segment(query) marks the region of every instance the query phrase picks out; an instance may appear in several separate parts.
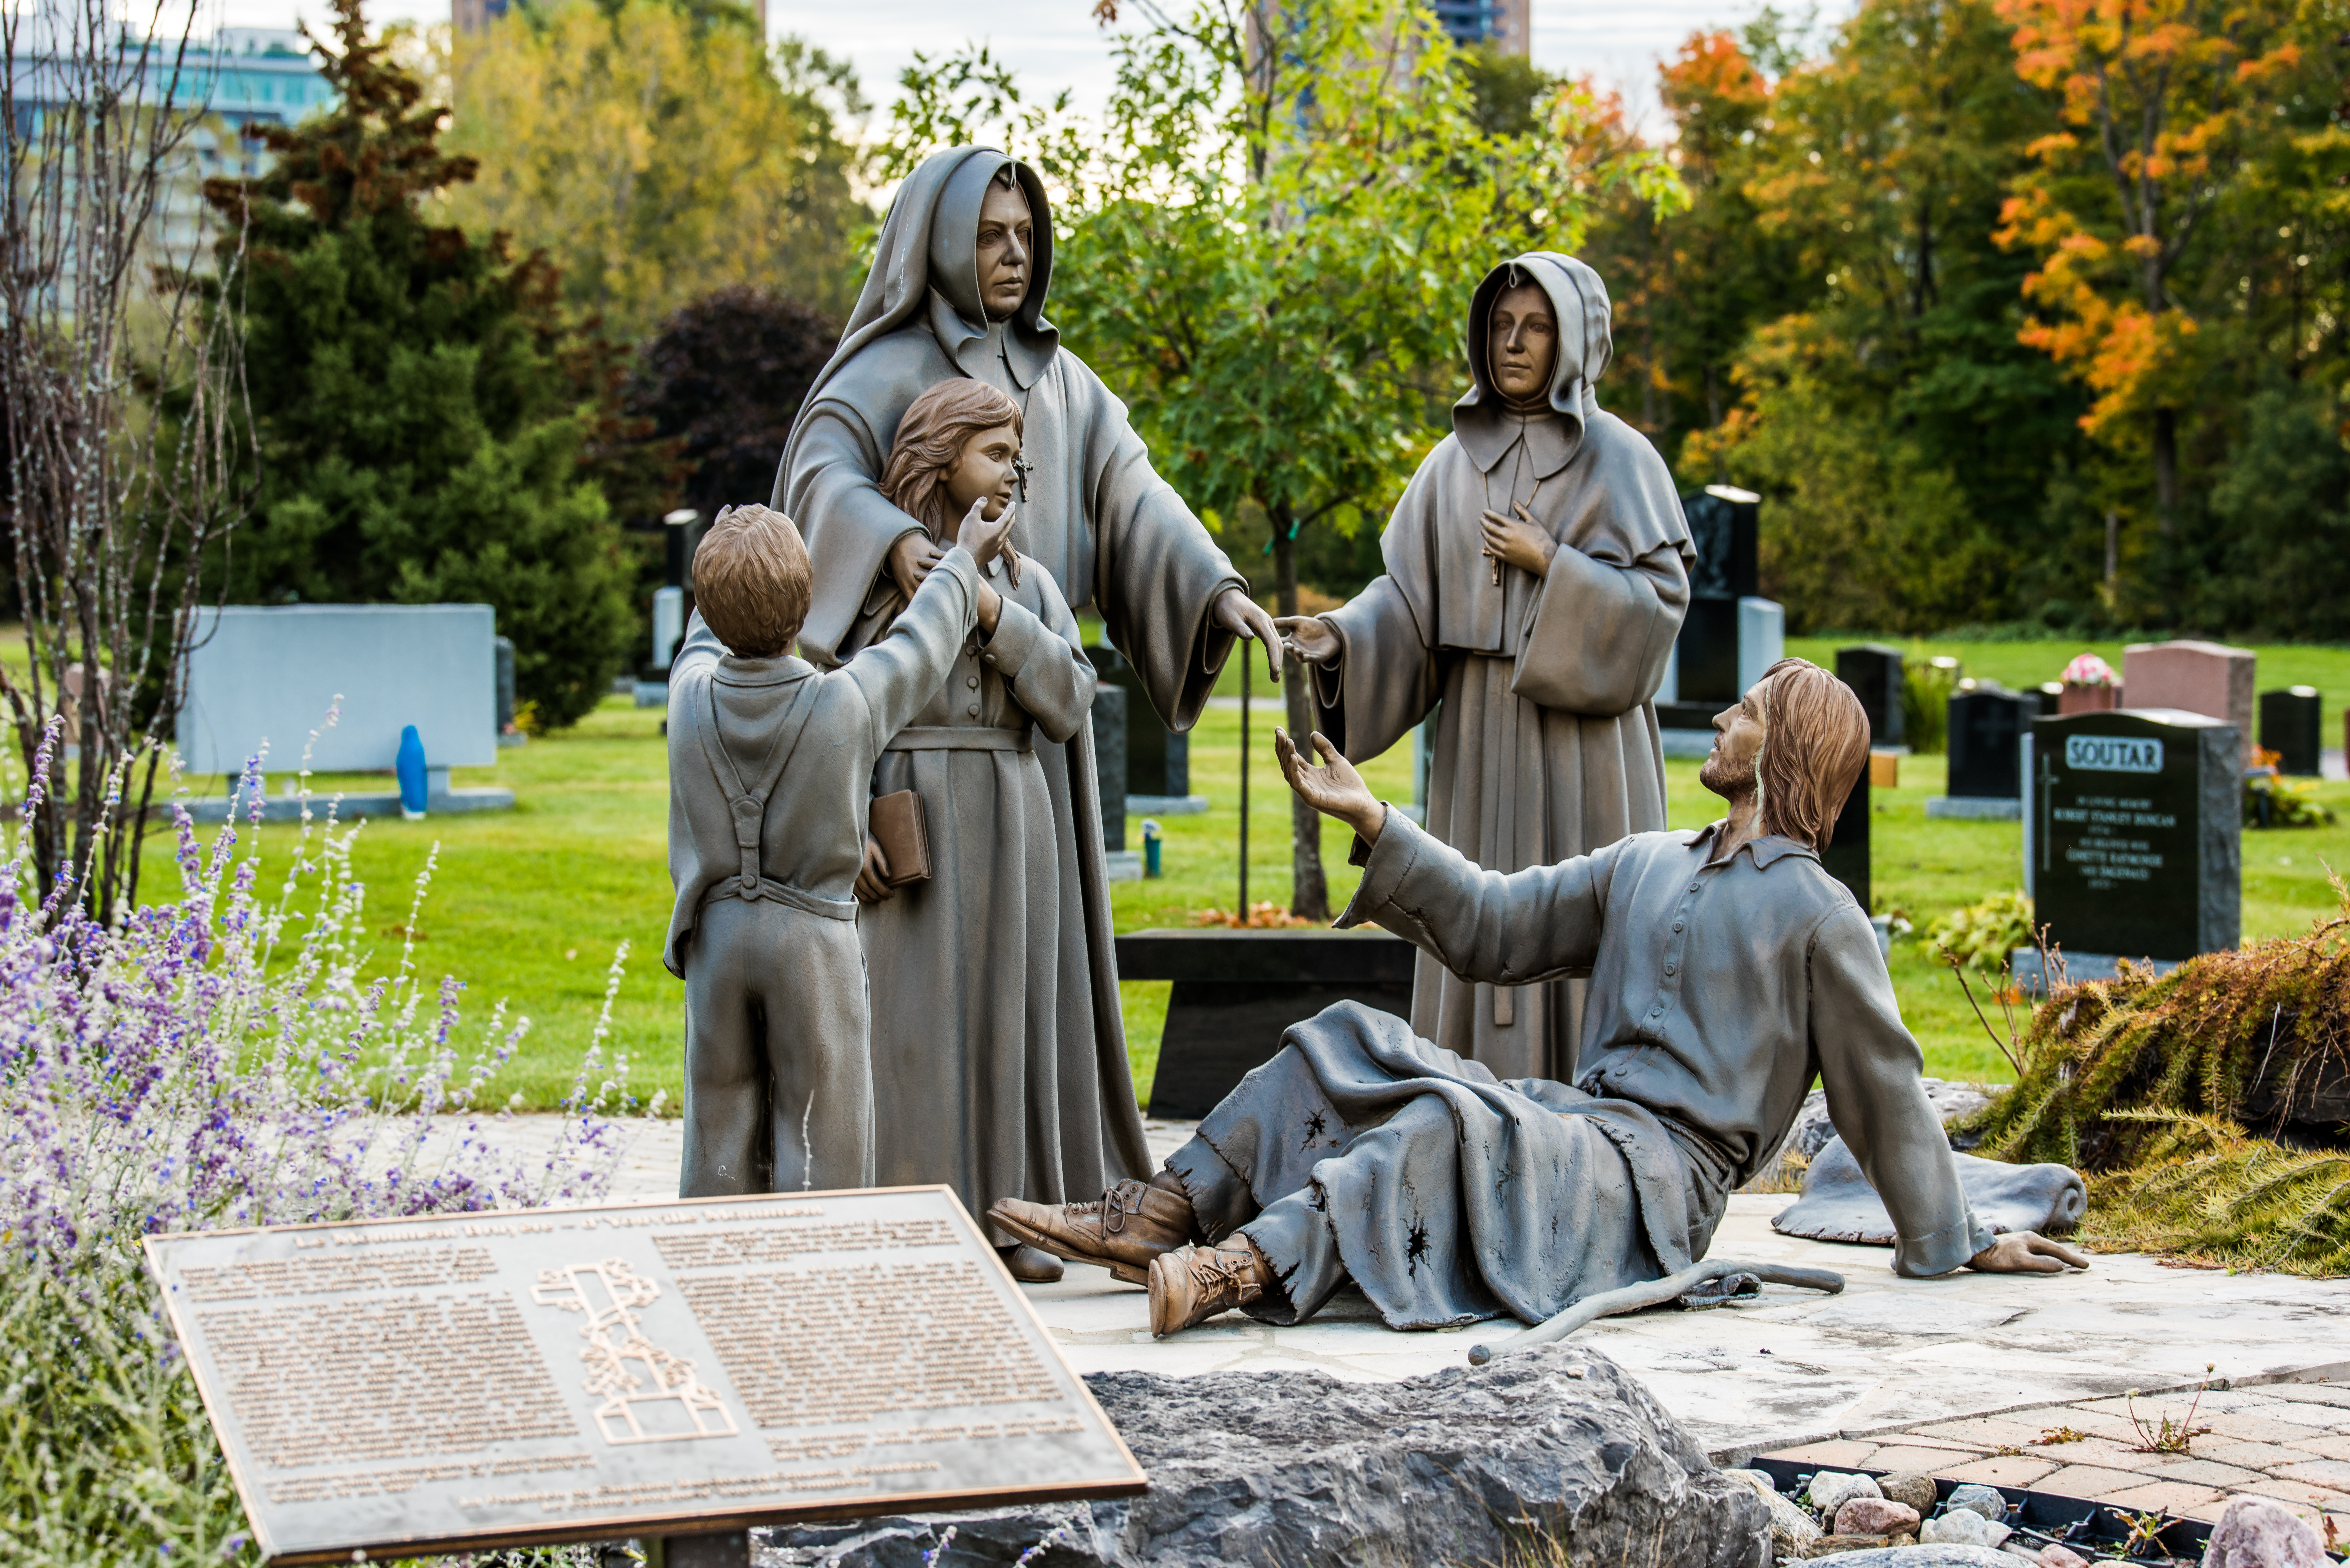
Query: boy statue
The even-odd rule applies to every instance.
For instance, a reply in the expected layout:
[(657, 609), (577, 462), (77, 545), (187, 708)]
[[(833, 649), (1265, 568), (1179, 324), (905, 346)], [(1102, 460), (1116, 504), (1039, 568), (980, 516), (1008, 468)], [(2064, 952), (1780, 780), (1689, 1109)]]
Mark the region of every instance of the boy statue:
[(1731, 1193), (1773, 1156), (1815, 1077), (1825, 1084), (1831, 1117), (1896, 1223), (1895, 1272), (1914, 1279), (1957, 1270), (2051, 1272), (2088, 1265), (2078, 1253), (2027, 1231), (1995, 1236), (1978, 1221), (1921, 1081), (1920, 1051), (1904, 1026), (1866, 916), (1817, 859), (1867, 752), (1868, 724), (1852, 691), (1814, 664), (1786, 659), (1722, 714), (1700, 781), (1728, 801), (1727, 817), (1702, 831), (1639, 833), (1591, 854), (1506, 875), (1480, 868), (1379, 802), (1324, 736), (1315, 767), (1278, 732), (1276, 748), (1294, 790), (1355, 830), (1364, 879), (1340, 926), (1378, 921), (1467, 980), (1516, 985), (1588, 970), (1584, 1069), (1578, 1084), (1500, 1079), (1486, 1066), (1415, 1038), (1404, 1021), (1345, 1002), (1292, 1028), (1278, 1055), (1246, 1076), (1157, 1177), (1085, 1205), (996, 1204), (992, 1219), (1048, 1250), (1148, 1282), (1153, 1334), (1172, 1334), (1234, 1306), (1278, 1325), (1310, 1318), (1351, 1277), (1395, 1329), (1436, 1328), (1506, 1314), (1540, 1323), (1586, 1296), (1679, 1272), (1704, 1255)]
[(863, 862), (873, 768), (886, 744), (940, 688), (969, 636), (995, 626), (1002, 601), (979, 569), (1005, 545), (1013, 517), (971, 517), (888, 633), (838, 669), (823, 674), (790, 652), (811, 600), (810, 558), (791, 520), (755, 504), (722, 513), (697, 549), (692, 567), (699, 607), (670, 676), (670, 863), (677, 896), (663, 961), (686, 981), (687, 1024), (681, 1198), (873, 1185), (875, 1159), (868, 997), (853, 888)]

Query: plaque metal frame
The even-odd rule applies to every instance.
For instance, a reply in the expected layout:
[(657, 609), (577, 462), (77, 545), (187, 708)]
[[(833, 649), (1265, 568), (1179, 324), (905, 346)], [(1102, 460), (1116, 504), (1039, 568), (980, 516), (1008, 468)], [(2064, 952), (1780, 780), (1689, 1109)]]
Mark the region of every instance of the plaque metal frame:
[[(1148, 1479), (951, 1188), (920, 1187), (653, 1200), (157, 1235), (144, 1239), (145, 1253), (263, 1555), (283, 1567), (585, 1541), (712, 1533), (782, 1523), (1142, 1494)], [(552, 1390), (498, 1388), (494, 1422), (537, 1419), (518, 1439), (486, 1438), (399, 1471), (265, 1460), (244, 1417), (258, 1399), (236, 1372), (309, 1365), (293, 1324), (320, 1304), (380, 1306), (391, 1320), (494, 1324), (504, 1345), (535, 1347)], [(947, 1335), (946, 1308), (993, 1300), (1013, 1333), (951, 1336), (957, 1351), (994, 1346), (992, 1397), (921, 1405), (879, 1396), (881, 1417), (919, 1423), (926, 1413), (958, 1426), (903, 1428), (811, 1434), (788, 1459), (756, 1413), (727, 1366), (722, 1322), (704, 1323), (687, 1287), (752, 1281), (774, 1292), (817, 1267), (824, 1276), (801, 1287), (809, 1299), (864, 1284), (868, 1316), (891, 1267), (921, 1271), (943, 1304), (926, 1332)], [(795, 1472), (787, 1467), (851, 1454), (861, 1447), (939, 1449), (935, 1459)], [(764, 1360), (754, 1366), (769, 1409), (808, 1406)], [(608, 1493), (657, 1493), (664, 1489), (706, 1495), (687, 1507), (602, 1501)], [(972, 1475), (922, 1490), (890, 1484), (891, 1474), (934, 1474), (948, 1467)], [(890, 1240), (816, 1244), (868, 1222)], [(405, 1369), (446, 1397), (447, 1367)], [(871, 1361), (862, 1386), (845, 1361), (844, 1383), (874, 1403)], [(784, 1241), (759, 1257), (740, 1239), (761, 1231)], [(515, 1516), (531, 1504), (565, 1514), (539, 1524)], [(916, 1292), (899, 1319), (920, 1318), (933, 1295)], [(260, 1441), (282, 1458), (296, 1438), (265, 1431)], [(985, 1412), (1056, 1407), (1051, 1416), (993, 1418)], [(841, 1425), (839, 1403), (800, 1426)], [(840, 1494), (785, 1501), (794, 1484)], [(305, 1265), (327, 1265), (318, 1281), (362, 1282), (300, 1283)], [(287, 1469), (310, 1493), (285, 1501)], [(771, 1469), (745, 1474), (748, 1444)], [(560, 1443), (575, 1451), (535, 1458), (528, 1450)], [(321, 1511), (346, 1534), (320, 1535)], [(472, 1529), (457, 1516), (467, 1507), (485, 1516)], [(488, 1486), (525, 1489), (465, 1500)], [(226, 1366), (218, 1338), (244, 1359)], [(442, 1262), (454, 1274), (419, 1281)], [(680, 1236), (676, 1262), (660, 1249)]]

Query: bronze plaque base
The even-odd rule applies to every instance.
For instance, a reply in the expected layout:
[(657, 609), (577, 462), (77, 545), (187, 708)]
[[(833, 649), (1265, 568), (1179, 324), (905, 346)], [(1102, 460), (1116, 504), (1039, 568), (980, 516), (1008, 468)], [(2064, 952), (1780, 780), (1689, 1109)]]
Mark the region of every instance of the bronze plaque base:
[(684, 1534), (811, 1519), (1141, 1492), (1143, 1475), (950, 1189), (931, 1187), (586, 1207), (150, 1237), (147, 1254), (262, 1550), (274, 1563), (296, 1564), (621, 1536)]

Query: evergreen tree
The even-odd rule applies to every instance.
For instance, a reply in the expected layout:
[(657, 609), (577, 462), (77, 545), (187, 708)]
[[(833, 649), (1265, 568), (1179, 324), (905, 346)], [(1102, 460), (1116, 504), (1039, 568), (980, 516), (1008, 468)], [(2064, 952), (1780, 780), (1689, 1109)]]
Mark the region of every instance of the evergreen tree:
[(604, 494), (581, 462), (601, 411), (558, 314), (558, 277), (539, 254), (514, 260), (502, 235), (481, 239), (427, 221), (424, 201), (474, 176), (474, 161), (440, 150), (446, 115), (367, 33), (358, 0), (335, 0), (335, 45), (317, 53), (338, 101), (330, 111), (262, 133), (272, 164), (259, 179), (210, 181), (204, 192), (231, 232), (245, 229), (246, 254), (215, 296), (242, 320), (261, 490), (256, 512), (215, 567), (233, 602), (489, 602), (515, 647), (517, 694), (554, 728), (572, 723), (596, 705), (630, 628), (627, 569)]

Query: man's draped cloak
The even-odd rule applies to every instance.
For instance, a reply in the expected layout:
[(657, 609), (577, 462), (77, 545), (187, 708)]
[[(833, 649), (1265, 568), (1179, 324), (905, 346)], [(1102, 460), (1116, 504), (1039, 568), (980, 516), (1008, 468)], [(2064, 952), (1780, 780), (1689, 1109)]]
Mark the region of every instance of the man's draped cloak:
[[(1435, 710), (1425, 826), (1481, 866), (1505, 872), (1557, 861), (1667, 824), (1660, 737), (1652, 705), (1687, 607), (1693, 549), (1669, 472), (1645, 436), (1598, 408), (1589, 389), (1609, 357), (1607, 298), (1595, 273), (1572, 258), (1535, 252), (1494, 269), (1472, 296), (1469, 338), (1475, 385), (1454, 409), (1454, 432), (1435, 446), (1409, 485), (1381, 538), (1386, 573), (1344, 607), (1321, 617), (1341, 638), (1339, 661), (1315, 671), (1318, 725), (1353, 761), (1382, 753)], [(1424, 955), (1418, 961), (1411, 1023), (1417, 1033), (1505, 1077), (1575, 1077), (1568, 980), (1505, 987), (1461, 981)], [(1513, 279), (1539, 282), (1552, 300), (1561, 331), (1549, 409), (1526, 417), (1503, 409), (1486, 359), (1492, 305)], [(1483, 555), (1481, 513), (1510, 514), (1518, 503), (1560, 545), (1542, 576)]]

